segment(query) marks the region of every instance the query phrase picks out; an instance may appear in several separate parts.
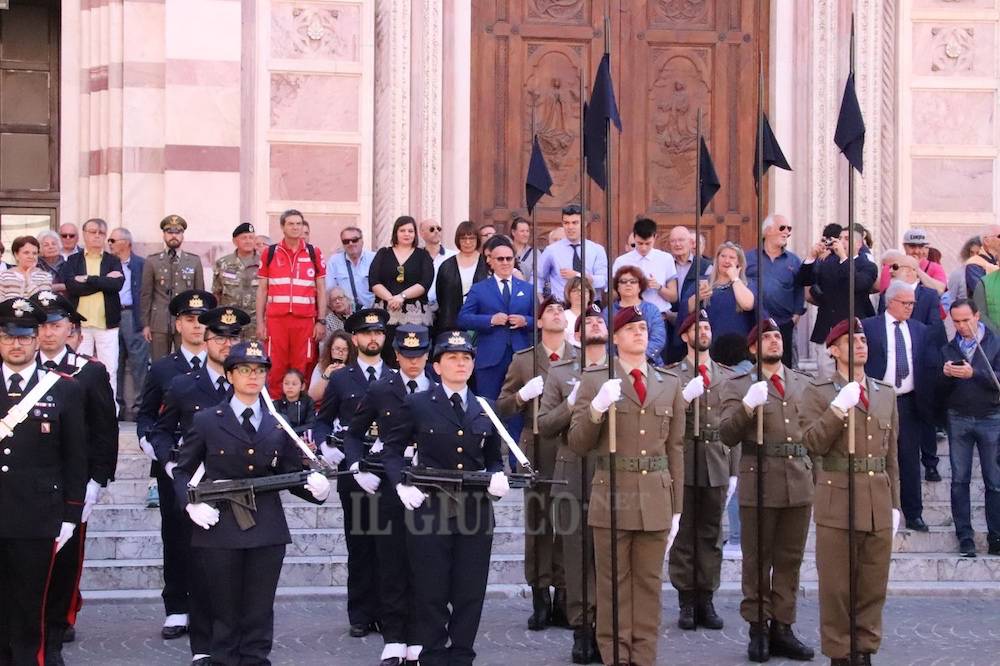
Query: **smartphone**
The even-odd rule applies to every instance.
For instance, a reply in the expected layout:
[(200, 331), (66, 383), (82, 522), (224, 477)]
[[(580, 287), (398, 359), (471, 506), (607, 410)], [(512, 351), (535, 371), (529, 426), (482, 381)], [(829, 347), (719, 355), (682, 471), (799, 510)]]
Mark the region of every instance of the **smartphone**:
[(953, 362), (952, 361), (952, 365), (957, 366), (964, 366), (966, 363), (964, 359), (960, 360)]

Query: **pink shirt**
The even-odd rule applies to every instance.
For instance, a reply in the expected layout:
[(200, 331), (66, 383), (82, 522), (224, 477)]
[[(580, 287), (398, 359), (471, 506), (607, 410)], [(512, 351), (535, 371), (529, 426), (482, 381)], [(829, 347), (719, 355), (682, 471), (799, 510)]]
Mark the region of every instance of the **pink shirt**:
[[(920, 261), (919, 265), (921, 270), (928, 274), (932, 278), (941, 282), (947, 285), (947, 276), (943, 268), (940, 264), (925, 259)], [(891, 281), (891, 275), (887, 264), (883, 264), (879, 285), (879, 291), (884, 292), (888, 287)]]

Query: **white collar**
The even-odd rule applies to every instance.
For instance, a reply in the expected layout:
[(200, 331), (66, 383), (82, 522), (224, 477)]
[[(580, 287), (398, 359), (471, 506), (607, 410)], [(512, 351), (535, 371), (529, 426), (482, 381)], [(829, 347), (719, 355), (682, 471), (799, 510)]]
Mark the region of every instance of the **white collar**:
[(357, 363), (367, 380), (368, 368), (370, 367), (375, 369), (375, 374), (376, 378), (381, 377), (383, 366), (383, 362), (380, 357), (376, 364), (370, 364), (362, 360), (360, 354), (357, 359)]
[(463, 385), (459, 390), (454, 390), (443, 383), (441, 384), (446, 396), (450, 402), (452, 395), (457, 394), (461, 397), (463, 405), (467, 411), (469, 406), (468, 397), (468, 385)]
[(259, 399), (250, 405), (244, 403), (235, 395), (228, 401), (231, 408), (237, 417), (238, 421), (242, 419), (243, 412), (248, 408), (253, 411), (253, 416), (251, 417), (251, 421), (258, 421), (261, 417), (261, 409)]
[(22, 378), (22, 383), (21, 381), (22, 390), (26, 387), (32, 374), (38, 372), (38, 367), (37, 360), (20, 371), (16, 371), (11, 368), (4, 362), (2, 365), (2, 370), (5, 390), (9, 386), (11, 376), (18, 373)]
[(203, 349), (199, 354), (195, 354), (182, 345), (181, 344), (180, 349), (183, 356), (190, 366), (193, 358), (197, 356), (198, 357), (202, 367), (204, 367), (207, 356), (207, 350)]
[(68, 353), (68, 350), (64, 345), (59, 352), (54, 357), (50, 358), (48, 356), (44, 351), (39, 350), (39, 359), (43, 365), (46, 361), (53, 361), (58, 366), (62, 364), (63, 360)]
[(227, 387), (229, 382), (223, 373), (219, 373), (214, 370), (210, 365), (206, 363), (203, 367), (206, 369), (208, 377), (213, 385), (217, 385), (217, 381), (220, 376), (225, 380)]
[[(417, 382), (417, 392), (421, 392), (426, 390), (429, 388), (430, 382), (425, 373), (421, 373), (416, 377), (411, 380)], [(404, 386), (407, 386), (408, 382), (412, 379), (400, 371), (399, 374)]]

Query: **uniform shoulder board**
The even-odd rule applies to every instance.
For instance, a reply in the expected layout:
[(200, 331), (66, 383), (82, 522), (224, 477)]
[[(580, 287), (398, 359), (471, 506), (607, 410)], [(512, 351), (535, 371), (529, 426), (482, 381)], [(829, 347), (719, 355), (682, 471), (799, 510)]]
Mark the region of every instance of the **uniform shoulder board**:
[(730, 373), (731, 373), (728, 378), (731, 379), (739, 379), (750, 376), (753, 380), (752, 374), (750, 370), (743, 370), (735, 371), (730, 368), (728, 369)]
[(577, 363), (577, 359), (573, 358), (567, 358), (565, 359), (561, 359), (551, 364), (549, 368), (555, 368), (564, 367), (568, 365), (574, 365)]
[(582, 371), (586, 374), (597, 373), (602, 373), (607, 374), (608, 371), (606, 363), (604, 365), (588, 367)]
[(810, 381), (812, 385), (818, 386), (822, 386), (828, 384), (833, 384), (833, 378), (828, 376), (824, 377), (810, 377)]
[(873, 384), (877, 385), (882, 388), (889, 389), (895, 389), (891, 385), (881, 380), (873, 378), (869, 378)]
[(673, 370), (678, 367), (679, 367), (681, 362), (677, 360), (677, 362), (672, 363), (661, 366), (659, 366), (659, 369), (666, 370)]
[[(789, 369), (794, 373), (808, 379), (813, 379), (814, 376), (810, 373), (803, 370), (797, 369)], [(789, 370), (786, 366), (786, 371)]]
[(675, 367), (678, 364), (674, 364), (670, 366), (654, 366), (653, 370), (659, 373), (675, 377), (679, 377)]
[(521, 350), (515, 351), (513, 355), (516, 356), (525, 354), (530, 352), (533, 351), (534, 347), (530, 346), (526, 348)]

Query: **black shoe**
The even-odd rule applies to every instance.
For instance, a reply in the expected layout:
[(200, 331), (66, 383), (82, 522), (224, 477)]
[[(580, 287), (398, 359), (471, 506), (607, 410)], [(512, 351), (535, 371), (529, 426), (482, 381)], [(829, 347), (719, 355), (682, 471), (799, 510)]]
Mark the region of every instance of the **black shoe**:
[(752, 662), (763, 663), (769, 661), (770, 657), (769, 635), (765, 624), (755, 623), (751, 623), (749, 631), (748, 659)]
[(830, 662), (830, 666), (851, 666), (849, 658), (831, 658)]
[(62, 643), (73, 643), (76, 639), (76, 631), (74, 626), (70, 625), (63, 633)]
[(679, 612), (677, 624), (680, 629), (687, 631), (695, 630), (697, 626), (695, 603), (695, 593), (690, 591), (678, 591)]
[(918, 517), (911, 519), (906, 519), (905, 524), (906, 528), (909, 530), (921, 532), (929, 532), (929, 527), (922, 518), (918, 516)]
[(991, 536), (988, 536), (988, 555), (1000, 555), (1000, 538)]
[(871, 657), (872, 653), (866, 653), (861, 653), (860, 656), (861, 661), (860, 662), (861, 666), (871, 666), (872, 664)]
[(814, 650), (804, 644), (794, 635), (791, 625), (771, 620), (769, 639), (771, 656), (781, 656), (798, 661), (811, 661), (814, 657)]
[(211, 666), (211, 657), (207, 656), (192, 661), (192, 666)]
[(699, 625), (711, 630), (721, 630), (724, 626), (724, 620), (719, 616), (714, 608), (711, 592), (703, 592), (699, 597), (696, 610), (696, 618)]
[(590, 663), (596, 663), (601, 664), (603, 661), (596, 637), (596, 629), (592, 627), (590, 630), (591, 642), (591, 654)]
[(942, 477), (936, 468), (931, 468), (929, 467), (925, 469), (925, 481), (930, 482), (938, 482), (942, 481)]
[(349, 634), (351, 637), (358, 638), (364, 637), (371, 633), (371, 624), (352, 624), (349, 630)]
[(569, 622), (566, 611), (567, 601), (567, 597), (565, 588), (555, 588), (552, 602), (550, 618), (550, 626), (568, 629), (572, 628)]
[(404, 666), (405, 660), (404, 658), (396, 657), (392, 657), (381, 660), (379, 666)]
[(971, 538), (965, 538), (960, 540), (959, 551), (961, 557), (973, 558), (976, 557), (976, 548), (974, 540)]
[(164, 626), (161, 630), (161, 635), (164, 640), (170, 640), (179, 638), (187, 634), (189, 628), (185, 625), (179, 626)]
[(375, 620), (369, 623), (368, 628), (370, 633), (375, 633), (382, 634), (382, 626), (380, 620)]
[(66, 666), (61, 652), (62, 648), (62, 629), (56, 629), (46, 628), (45, 644), (44, 649), (44, 666)]
[(546, 586), (545, 588), (532, 588), (533, 608), (532, 614), (529, 618), (527, 625), (529, 630), (538, 631), (545, 629), (550, 623), (552, 602), (549, 590)]
[(592, 630), (588, 627), (574, 627), (574, 640), (571, 652), (571, 661), (575, 664), (590, 664), (593, 658), (593, 651)]

